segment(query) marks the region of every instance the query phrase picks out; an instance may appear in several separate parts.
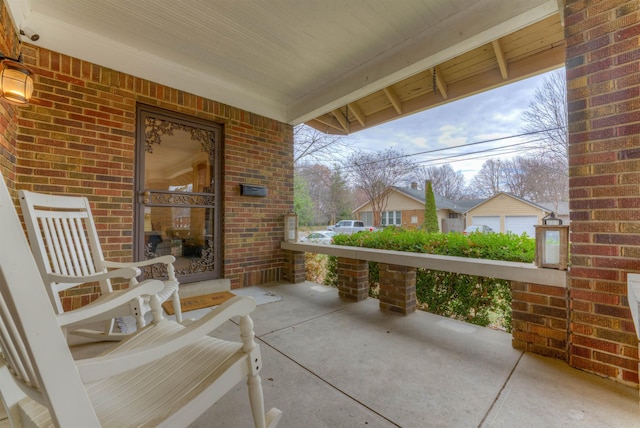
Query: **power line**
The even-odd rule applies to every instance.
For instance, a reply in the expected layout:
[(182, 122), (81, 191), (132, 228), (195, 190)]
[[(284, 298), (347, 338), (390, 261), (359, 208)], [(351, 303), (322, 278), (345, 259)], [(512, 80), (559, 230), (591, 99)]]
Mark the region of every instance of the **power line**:
[[(557, 127), (541, 130), (528, 132), (507, 136), (490, 139), (448, 147), (423, 151), (410, 154), (403, 154), (386, 160), (392, 160), (416, 156), (418, 155), (436, 153), (461, 148), (496, 142), (514, 138), (524, 137), (565, 128), (563, 127)], [(479, 153), (485, 153), (504, 149), (506, 147), (512, 147), (530, 144), (543, 140), (543, 138), (539, 138), (537, 139), (505, 146), (490, 148), (479, 151), (448, 156), (436, 159), (416, 162), (415, 163), (435, 162), (446, 159), (466, 156)], [(359, 166), (365, 166), (375, 164), (379, 162), (377, 159), (369, 162), (359, 164)], [(343, 166), (343, 169), (349, 170), (350, 166)]]

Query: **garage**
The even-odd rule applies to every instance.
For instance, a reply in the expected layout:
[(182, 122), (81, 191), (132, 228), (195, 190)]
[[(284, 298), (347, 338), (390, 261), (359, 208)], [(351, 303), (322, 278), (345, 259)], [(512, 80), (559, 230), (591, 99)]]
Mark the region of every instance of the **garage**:
[(529, 237), (535, 237), (535, 226), (538, 222), (537, 216), (505, 216), (505, 230), (508, 234), (510, 232), (519, 235), (526, 232)]
[(500, 216), (473, 216), (471, 225), (484, 225), (488, 226), (492, 229), (497, 233), (501, 232), (500, 221)]

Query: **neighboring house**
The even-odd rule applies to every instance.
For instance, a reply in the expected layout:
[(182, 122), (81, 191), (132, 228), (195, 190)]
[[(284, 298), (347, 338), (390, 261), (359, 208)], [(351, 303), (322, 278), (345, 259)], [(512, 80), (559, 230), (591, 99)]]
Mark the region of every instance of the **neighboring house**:
[[(410, 187), (391, 186), (385, 210), (381, 216), (381, 226), (393, 225), (408, 228), (419, 228), (424, 222), (425, 198), (425, 191), (417, 188), (417, 183), (412, 183)], [(465, 227), (463, 213), (470, 208), (478, 204), (480, 200), (466, 201), (454, 201), (435, 194), (436, 208), (441, 232), (462, 231)], [(354, 215), (370, 226), (373, 222), (373, 214), (370, 202), (366, 202), (354, 210)]]
[[(542, 224), (542, 219), (552, 212), (566, 224), (569, 223), (568, 203), (545, 203), (539, 204), (502, 192), (493, 197), (486, 199), (479, 199), (454, 201), (435, 194), (436, 206), (440, 229), (444, 233), (457, 231), (462, 232), (466, 226), (483, 224), (489, 226), (496, 232), (521, 234), (525, 231), (531, 238), (535, 236), (535, 225)], [(381, 216), (381, 226), (393, 225), (408, 228), (418, 228), (424, 223), (425, 191), (417, 188), (417, 183), (412, 183), (411, 187), (391, 186), (385, 210)], [(365, 222), (366, 225), (372, 225), (373, 214), (371, 204), (367, 202), (354, 210), (354, 216)]]
[(530, 237), (535, 237), (535, 225), (542, 224), (542, 219), (554, 211), (556, 217), (562, 219), (563, 224), (568, 224), (568, 204), (558, 204), (558, 212), (555, 212), (554, 204), (538, 204), (501, 191), (496, 195), (483, 201), (469, 209), (466, 213), (467, 225), (487, 225), (497, 232), (505, 233), (510, 232), (520, 235), (525, 231)]

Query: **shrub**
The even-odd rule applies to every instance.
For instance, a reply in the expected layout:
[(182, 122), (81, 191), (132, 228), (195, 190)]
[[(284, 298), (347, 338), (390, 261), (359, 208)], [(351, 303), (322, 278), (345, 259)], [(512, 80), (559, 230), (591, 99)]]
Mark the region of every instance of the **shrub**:
[[(510, 331), (511, 327), (511, 297), (509, 281), (447, 272), (417, 269), (416, 292), (419, 308), (437, 314), (465, 321), (482, 326), (492, 326)], [(351, 235), (337, 235), (334, 239), (335, 244), (390, 250), (455, 256), (530, 263), (535, 258), (535, 240), (526, 235), (502, 234), (491, 234), (429, 233), (419, 230), (409, 230), (397, 228), (387, 228), (377, 232), (364, 232)], [(369, 282), (372, 288), (378, 285), (377, 264), (369, 262)]]

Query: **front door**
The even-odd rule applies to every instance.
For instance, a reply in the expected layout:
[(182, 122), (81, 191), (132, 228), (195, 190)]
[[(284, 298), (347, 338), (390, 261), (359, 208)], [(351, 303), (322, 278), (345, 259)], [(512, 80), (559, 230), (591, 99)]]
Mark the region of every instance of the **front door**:
[[(221, 212), (220, 201), (221, 183), (220, 177), (222, 136), (220, 125), (148, 106), (139, 105), (137, 110), (136, 167), (136, 188), (137, 194), (135, 212), (134, 250), (138, 261), (164, 255), (173, 255), (176, 259), (174, 266), (176, 275), (181, 283), (219, 278), (221, 273)], [(145, 278), (159, 278), (167, 276), (161, 265), (154, 265), (144, 271)]]

